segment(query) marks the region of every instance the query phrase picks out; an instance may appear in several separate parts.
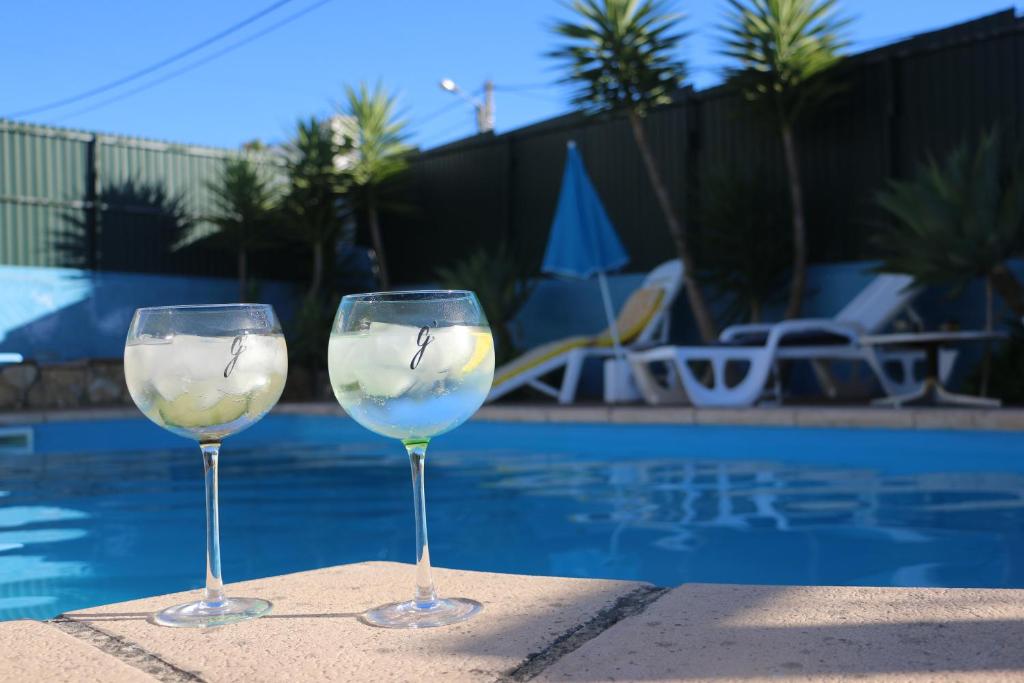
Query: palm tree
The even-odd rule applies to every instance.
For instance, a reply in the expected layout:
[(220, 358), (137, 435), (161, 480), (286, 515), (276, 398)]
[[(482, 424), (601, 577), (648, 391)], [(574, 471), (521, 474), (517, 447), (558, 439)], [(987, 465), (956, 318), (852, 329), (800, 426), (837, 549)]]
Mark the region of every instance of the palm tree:
[(248, 301), (248, 257), (253, 250), (267, 247), (270, 243), (269, 229), (276, 203), (277, 195), (272, 181), (258, 164), (246, 157), (226, 159), (220, 177), (208, 184), (216, 211), (206, 219), (217, 227), (217, 232), (207, 238), (214, 244), (236, 251), (239, 286), (239, 301)]
[(357, 89), (347, 85), (345, 103), (338, 107), (340, 116), (335, 119), (343, 151), (340, 161), (343, 172), (350, 181), (357, 201), (365, 211), (378, 266), (381, 287), (386, 290), (390, 286), (379, 217), (381, 185), (401, 174), (409, 167), (405, 156), (412, 148), (405, 142), (407, 122), (398, 118), (396, 109), (397, 101), (378, 83), (372, 91), (364, 81)]
[(912, 275), (919, 284), (950, 286), (955, 294), (977, 277), (985, 278), (988, 294), (986, 324), (989, 329), (993, 324), (991, 292), (996, 291), (1018, 318), (1024, 315), (1024, 291), (1006, 262), (1024, 251), (1024, 165), (1020, 154), (1008, 152), (999, 131), (984, 134), (976, 146), (960, 145), (940, 163), (933, 159), (920, 167), (912, 179), (904, 181), (890, 180), (886, 189), (879, 194), (878, 202), (895, 220), (895, 224), (879, 233), (875, 240), (883, 255), (883, 269)]
[(288, 146), (288, 169), (289, 185), (283, 208), (286, 219), (295, 237), (309, 247), (313, 258), (307, 300), (317, 300), (324, 278), (325, 256), (334, 253), (334, 244), (342, 228), (346, 207), (342, 192), (343, 186), (336, 163), (339, 151), (329, 124), (314, 118), (298, 122), (295, 139)]
[(732, 10), (723, 29), (725, 33), (724, 54), (737, 60), (740, 66), (727, 70), (728, 80), (749, 102), (761, 105), (778, 126), (781, 137), (792, 206), (793, 254), (793, 271), (786, 313), (787, 318), (797, 317), (801, 310), (806, 281), (807, 245), (803, 187), (800, 174), (795, 129), (797, 121), (806, 110), (823, 101), (836, 92), (837, 86), (824, 75), (841, 59), (840, 53), (848, 44), (843, 33), (850, 20), (838, 16), (836, 10), (837, 0), (728, 0)]
[(706, 343), (716, 338), (716, 326), (696, 277), (697, 271), (690, 244), (685, 216), (677, 213), (647, 139), (643, 118), (653, 106), (669, 103), (685, 78), (685, 66), (674, 54), (685, 35), (676, 29), (682, 16), (668, 11), (669, 5), (665, 0), (574, 0), (568, 6), (577, 15), (573, 21), (557, 22), (552, 30), (567, 41), (548, 55), (562, 62), (568, 75), (562, 81), (578, 86), (571, 102), (590, 114), (617, 111), (625, 112), (656, 197), (685, 270), (687, 296), (701, 335)]

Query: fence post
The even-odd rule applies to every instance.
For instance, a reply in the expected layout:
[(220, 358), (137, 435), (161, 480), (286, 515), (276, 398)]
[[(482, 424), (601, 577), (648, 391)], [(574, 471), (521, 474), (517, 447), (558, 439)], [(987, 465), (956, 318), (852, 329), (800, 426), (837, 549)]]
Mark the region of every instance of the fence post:
[(899, 56), (892, 54), (884, 61), (886, 97), (882, 100), (885, 114), (883, 128), (886, 173), (889, 178), (900, 178), (901, 166), (900, 150), (898, 145), (899, 135), (899, 106), (901, 81), (899, 71)]
[(91, 270), (99, 270), (99, 242), (98, 238), (100, 209), (99, 184), (98, 135), (93, 133), (86, 145), (86, 177), (85, 200), (86, 223), (87, 267)]
[(505, 178), (506, 205), (505, 210), (504, 243), (508, 245), (512, 244), (515, 227), (515, 208), (516, 204), (515, 189), (515, 147), (512, 135), (506, 134), (506, 164), (504, 170)]

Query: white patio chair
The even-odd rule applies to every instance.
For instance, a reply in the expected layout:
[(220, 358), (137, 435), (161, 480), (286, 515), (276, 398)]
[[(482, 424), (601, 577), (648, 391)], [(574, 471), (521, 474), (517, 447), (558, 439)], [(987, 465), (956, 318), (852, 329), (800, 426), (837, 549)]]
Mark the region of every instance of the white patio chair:
[[(887, 395), (898, 395), (916, 386), (915, 366), (925, 358), (920, 351), (883, 351), (858, 343), (860, 335), (880, 332), (905, 310), (920, 292), (909, 275), (883, 274), (878, 276), (832, 319), (795, 319), (774, 323), (733, 325), (721, 332), (718, 346), (664, 346), (644, 351), (634, 351), (628, 355), (638, 387), (646, 402), (652, 404), (689, 401), (700, 407), (738, 407), (755, 405), (770, 388), (777, 399), (781, 397), (777, 368), (779, 361), (806, 360), (813, 363), (827, 360), (862, 361), (872, 370)], [(945, 377), (952, 372), (955, 351), (943, 354), (940, 370)], [(652, 370), (654, 364), (667, 365), (668, 375), (662, 383)], [(815, 367), (820, 382), (827, 385), (831, 381), (823, 367)], [(894, 377), (887, 369), (894, 364), (902, 370)], [(707, 374), (710, 382), (700, 381)], [(773, 376), (776, 381), (768, 387)]]
[[(533, 349), (497, 369), (488, 402), (495, 400), (518, 388), (529, 386), (558, 400), (559, 404), (570, 404), (574, 402), (583, 365), (588, 358), (613, 358), (615, 354), (609, 329), (599, 334), (568, 337), (547, 343)], [(683, 268), (680, 260), (671, 260), (660, 265), (648, 274), (641, 285), (630, 297), (620, 310), (616, 323), (621, 343), (626, 351), (666, 343), (670, 320), (669, 311), (683, 284)], [(557, 387), (543, 379), (560, 370), (563, 374)]]

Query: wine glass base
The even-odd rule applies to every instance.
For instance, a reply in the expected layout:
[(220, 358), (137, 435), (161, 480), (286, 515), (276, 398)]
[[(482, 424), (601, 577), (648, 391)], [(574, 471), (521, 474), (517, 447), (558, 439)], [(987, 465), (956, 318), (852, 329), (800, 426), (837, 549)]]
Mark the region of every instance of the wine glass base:
[(153, 615), (152, 622), (162, 626), (175, 627), (208, 628), (226, 625), (257, 618), (270, 613), (273, 605), (268, 601), (255, 598), (227, 598), (218, 606), (214, 607), (199, 601), (170, 607)]
[(361, 621), (372, 626), (399, 629), (430, 628), (448, 625), (467, 620), (483, 611), (483, 605), (476, 601), (463, 598), (450, 598), (448, 599), (438, 599), (426, 606), (419, 606), (413, 601), (388, 604), (369, 610), (360, 616)]

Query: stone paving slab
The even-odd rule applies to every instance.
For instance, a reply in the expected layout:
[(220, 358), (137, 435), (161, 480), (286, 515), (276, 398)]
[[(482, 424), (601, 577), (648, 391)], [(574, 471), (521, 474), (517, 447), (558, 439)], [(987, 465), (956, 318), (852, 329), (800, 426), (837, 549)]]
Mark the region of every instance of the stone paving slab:
[(679, 587), (654, 601), (640, 614), (622, 620), (541, 672), (535, 681), (827, 681), (850, 680), (891, 681), (1024, 681), (1024, 590), (940, 589), (836, 587), (782, 587), (691, 584)]
[[(411, 565), (372, 562), (325, 569), (229, 585), (228, 595), (264, 597), (275, 603), (272, 615), (258, 620), (210, 630), (177, 629), (154, 626), (146, 618), (157, 609), (197, 598), (196, 592), (149, 598), (69, 613), (61, 626), (104, 647), (126, 642), (136, 645), (157, 660), (183, 673), (178, 679), (169, 674), (160, 680), (221, 682), (386, 681), (496, 681), (606, 611), (614, 610), (652, 593), (653, 588), (642, 583), (507, 575), (436, 569), (438, 588), (443, 595), (472, 597), (484, 603), (485, 611), (473, 620), (443, 628), (412, 631), (372, 628), (357, 621), (356, 616), (370, 607), (411, 597), (414, 575)], [(148, 664), (136, 658), (136, 665)]]
[(2, 624), (0, 631), (0, 682), (9, 683), (152, 683), (153, 679), (141, 670), (113, 658), (89, 644), (62, 632), (53, 625), (30, 621), (15, 621)]

